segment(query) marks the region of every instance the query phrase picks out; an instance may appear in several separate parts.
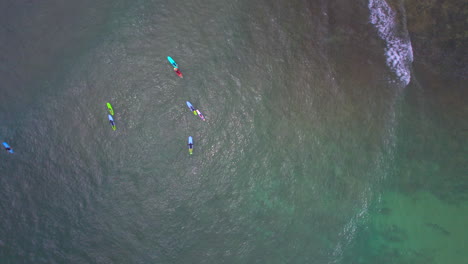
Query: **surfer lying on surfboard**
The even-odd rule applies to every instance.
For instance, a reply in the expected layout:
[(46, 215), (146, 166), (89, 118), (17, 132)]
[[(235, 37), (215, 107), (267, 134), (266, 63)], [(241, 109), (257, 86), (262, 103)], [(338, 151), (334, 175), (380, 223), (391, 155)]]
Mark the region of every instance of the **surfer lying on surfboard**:
[(3, 145), (6, 151), (10, 153), (14, 153), (13, 149), (7, 144), (9, 143), (3, 142)]
[(206, 121), (205, 118), (202, 113), (198, 110), (196, 110), (197, 113), (200, 118), (204, 121)]
[(174, 68), (175, 73), (181, 78), (183, 78), (183, 76), (179, 69), (178, 70), (178, 65), (169, 55), (167, 58), (170, 63)]
[(189, 108), (194, 114), (194, 115), (198, 115), (203, 121), (205, 121), (205, 117), (203, 115), (198, 109), (194, 108), (192, 104), (188, 101), (186, 103)]
[(111, 115), (109, 114), (108, 116), (109, 122), (112, 127), (113, 130), (117, 130), (116, 129), (115, 123)]
[(183, 76), (179, 69), (178, 68), (174, 68), (175, 73), (181, 78), (183, 78)]
[(193, 140), (191, 136), (189, 136), (188, 139), (188, 144), (189, 154), (192, 155), (193, 151)]

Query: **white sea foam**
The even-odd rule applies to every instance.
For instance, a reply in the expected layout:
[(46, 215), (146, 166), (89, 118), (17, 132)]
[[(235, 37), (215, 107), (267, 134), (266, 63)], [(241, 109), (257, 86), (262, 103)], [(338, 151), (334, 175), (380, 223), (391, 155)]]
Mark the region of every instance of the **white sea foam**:
[(403, 82), (405, 86), (410, 82), (410, 66), (413, 60), (413, 53), (410, 39), (406, 28), (402, 29), (398, 29), (396, 22), (396, 12), (392, 10), (385, 0), (369, 0), (370, 19), (371, 23), (375, 25), (381, 38), (386, 41), (386, 51), (387, 64), (397, 76), (399, 80)]

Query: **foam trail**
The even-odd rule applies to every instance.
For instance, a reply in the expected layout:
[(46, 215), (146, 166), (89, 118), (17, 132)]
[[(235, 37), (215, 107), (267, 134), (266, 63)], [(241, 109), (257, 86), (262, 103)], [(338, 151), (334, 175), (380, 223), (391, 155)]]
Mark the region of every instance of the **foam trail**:
[[(406, 28), (400, 30), (396, 22), (396, 12), (392, 10), (385, 0), (369, 0), (370, 18), (372, 24), (376, 26), (379, 35), (386, 43), (386, 47), (385, 52), (388, 66), (396, 75), (401, 83), (405, 86), (409, 84), (411, 77), (410, 67), (413, 60), (413, 55), (411, 43)], [(358, 231), (358, 223), (365, 221), (368, 215), (368, 209), (370, 205), (369, 200), (376, 196), (380, 199), (378, 194), (373, 193), (369, 186), (362, 194), (360, 202), (362, 205), (361, 209), (353, 216), (343, 228), (339, 234), (342, 239), (335, 247), (331, 254), (334, 258), (327, 264), (333, 264), (342, 263), (344, 250), (352, 243)], [(395, 128), (397, 125), (396, 113), (394, 109), (395, 101), (392, 102), (391, 108), (386, 119), (385, 132), (382, 143), (384, 147), (376, 159), (374, 167), (368, 172), (377, 175), (382, 175), (381, 177), (385, 178), (389, 169), (389, 165), (393, 159), (396, 139), (395, 138)]]
[(403, 29), (403, 34), (398, 29), (396, 21), (396, 12), (389, 6), (385, 0), (369, 0), (370, 20), (373, 25), (375, 25), (378, 30), (379, 35), (386, 43), (386, 51), (387, 64), (397, 76), (400, 81), (403, 82), (405, 86), (409, 83), (411, 78), (410, 73), (410, 67), (413, 60), (413, 53), (410, 39), (406, 28)]

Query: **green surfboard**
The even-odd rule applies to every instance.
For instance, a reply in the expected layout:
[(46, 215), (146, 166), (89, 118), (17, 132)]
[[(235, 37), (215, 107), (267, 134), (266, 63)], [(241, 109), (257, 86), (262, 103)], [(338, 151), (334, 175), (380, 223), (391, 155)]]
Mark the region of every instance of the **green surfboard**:
[(114, 115), (114, 111), (110, 103), (107, 103), (107, 106), (110, 114), (113, 115)]

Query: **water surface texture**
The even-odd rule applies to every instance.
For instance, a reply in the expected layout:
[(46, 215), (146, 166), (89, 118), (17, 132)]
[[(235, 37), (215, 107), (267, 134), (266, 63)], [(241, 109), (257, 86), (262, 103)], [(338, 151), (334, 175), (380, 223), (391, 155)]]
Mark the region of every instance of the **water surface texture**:
[[(413, 71), (411, 62), (416, 61), (407, 29), (405, 10), (400, 1), (371, 0), (367, 1), (295, 1), (200, 0), (6, 1), (2, 3), (0, 58), (0, 138), (14, 147), (15, 154), (0, 153), (0, 258), (2, 263), (424, 263), (467, 263), (467, 223), (466, 134), (466, 108), (457, 96), (459, 83), (435, 78), (429, 82), (430, 71)], [(106, 101), (113, 105), (117, 130), (113, 131), (108, 123)], [(174, 57), (185, 77), (179, 79), (165, 57)], [(188, 100), (208, 119), (204, 123), (185, 106)], [(194, 154), (189, 156), (186, 144), (188, 135), (194, 137)], [(451, 88), (426, 90), (430, 86)]]

